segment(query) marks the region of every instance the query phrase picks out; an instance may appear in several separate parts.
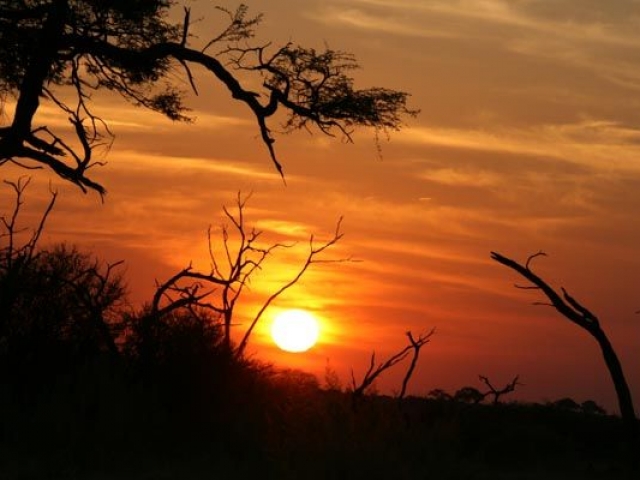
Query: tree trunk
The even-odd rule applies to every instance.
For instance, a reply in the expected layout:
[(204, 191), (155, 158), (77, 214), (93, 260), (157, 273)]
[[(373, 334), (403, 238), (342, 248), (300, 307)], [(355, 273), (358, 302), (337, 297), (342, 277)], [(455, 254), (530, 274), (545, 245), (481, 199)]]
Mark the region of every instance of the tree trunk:
[(624, 426), (632, 446), (637, 450), (640, 445), (640, 432), (630, 390), (623, 372), (621, 364), (610, 342), (602, 329), (598, 328), (589, 331), (597, 341), (600, 347), (616, 391), (620, 412)]

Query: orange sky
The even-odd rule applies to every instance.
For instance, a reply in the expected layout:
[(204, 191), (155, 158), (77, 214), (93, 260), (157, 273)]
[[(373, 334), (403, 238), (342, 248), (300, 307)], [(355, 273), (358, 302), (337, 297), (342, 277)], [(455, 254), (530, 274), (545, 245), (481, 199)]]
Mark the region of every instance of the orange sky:
[[(205, 75), (197, 75), (201, 96), (189, 98), (196, 124), (180, 126), (108, 97), (97, 103), (96, 111), (108, 120), (117, 137), (104, 167), (94, 174), (109, 190), (105, 203), (53, 178), (62, 195), (44, 240), (74, 242), (109, 260), (126, 259), (132, 302), (148, 300), (156, 278), (160, 280), (192, 261), (206, 267), (206, 228), (221, 223), (221, 205), (233, 205), (237, 191), (254, 192), (248, 208), (248, 218), (272, 240), (301, 240), (300, 249), (273, 259), (241, 314), (249, 313), (269, 283), (287, 277), (282, 265), (303, 262), (308, 234), (327, 239), (341, 215), (345, 237), (329, 257), (353, 256), (361, 262), (316, 267), (274, 307), (310, 308), (322, 319), (325, 329), (318, 347), (306, 354), (277, 354), (260, 330), (251, 348), (257, 357), (323, 374), (327, 359), (346, 382), (352, 368), (361, 376), (374, 349), (380, 358), (404, 346), (404, 331), (424, 332), (436, 326), (437, 334), (425, 348), (410, 391), (421, 395), (436, 387), (454, 391), (466, 384), (479, 387), (478, 373), (502, 385), (519, 373), (522, 383), (517, 398), (539, 400), (569, 396), (579, 401), (591, 398), (611, 409), (616, 405), (613, 388), (594, 340), (549, 308), (529, 305), (540, 298), (535, 292), (514, 289), (515, 275), (488, 258), (492, 249), (522, 261), (540, 249), (551, 255), (534, 263), (539, 273), (554, 285), (562, 286), (598, 314), (621, 358), (639, 408), (640, 404), (640, 314), (640, 222), (640, 3), (632, 0), (320, 0), (247, 2), (266, 16), (258, 39), (353, 51), (364, 69), (355, 73), (359, 87), (382, 86), (411, 92), (410, 106), (423, 112), (383, 145), (383, 158), (378, 157), (372, 131), (357, 134), (353, 145), (314, 132), (277, 137), (276, 149), (286, 172), (286, 188), (273, 168), (249, 113)], [(29, 213), (35, 213), (46, 197), (48, 176), (38, 172), (29, 193)], [(402, 371), (398, 370), (379, 381), (380, 391), (399, 390)], [(204, 2), (190, 2), (197, 16), (215, 18)], [(67, 121), (44, 108), (39, 120), (53, 124)], [(206, 40), (206, 20), (195, 30)], [(4, 178), (15, 178), (20, 172), (6, 168)], [(1, 198), (3, 207), (10, 200), (6, 189)]]

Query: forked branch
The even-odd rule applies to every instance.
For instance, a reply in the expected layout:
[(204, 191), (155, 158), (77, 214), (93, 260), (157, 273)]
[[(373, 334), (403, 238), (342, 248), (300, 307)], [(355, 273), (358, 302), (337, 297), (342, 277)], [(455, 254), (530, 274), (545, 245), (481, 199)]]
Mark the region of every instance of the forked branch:
[(430, 339), (435, 334), (435, 328), (427, 333), (420, 335), (415, 339), (410, 331), (406, 333), (409, 340), (409, 344), (383, 362), (376, 365), (376, 357), (375, 352), (372, 353), (369, 366), (362, 379), (358, 384), (356, 381), (352, 370), (352, 385), (354, 398), (361, 397), (380, 375), (405, 359), (413, 351), (412, 360), (403, 379), (402, 387), (399, 398), (404, 397), (408, 383), (414, 371), (418, 358), (420, 350), (425, 344), (429, 343)]
[(480, 375), (479, 378), (490, 390), (482, 395), (485, 397), (491, 395), (493, 396), (493, 404), (495, 405), (499, 403), (500, 397), (509, 393), (515, 391), (516, 387), (524, 385), (519, 381), (519, 375), (515, 377), (512, 381), (507, 384), (501, 389), (494, 387), (486, 376)]
[(157, 318), (177, 309), (199, 307), (214, 312), (220, 319), (223, 329), (223, 341), (228, 350), (238, 356), (244, 355), (249, 340), (255, 328), (270, 305), (285, 292), (298, 283), (311, 266), (315, 264), (348, 262), (351, 258), (326, 259), (321, 256), (344, 236), (340, 230), (342, 218), (338, 221), (333, 236), (326, 242), (317, 244), (313, 235), (309, 238), (309, 249), (306, 259), (293, 278), (273, 292), (263, 303), (245, 331), (237, 347), (232, 347), (231, 334), (236, 306), (243, 293), (249, 286), (255, 274), (262, 269), (264, 263), (277, 249), (290, 248), (293, 244), (276, 243), (266, 246), (258, 244), (263, 231), (247, 227), (245, 213), (247, 197), (238, 194), (235, 213), (223, 206), (224, 214), (231, 226), (223, 225), (221, 229), (222, 244), (220, 249), (215, 250), (211, 226), (208, 230), (208, 246), (211, 265), (208, 272), (197, 271), (190, 265), (181, 270), (162, 283), (158, 283), (151, 305), (151, 317)]

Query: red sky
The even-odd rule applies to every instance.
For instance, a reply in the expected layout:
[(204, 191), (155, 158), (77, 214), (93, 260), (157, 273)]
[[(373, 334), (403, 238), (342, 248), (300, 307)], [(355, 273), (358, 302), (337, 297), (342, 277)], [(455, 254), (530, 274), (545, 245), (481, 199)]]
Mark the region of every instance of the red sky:
[[(51, 180), (62, 194), (44, 240), (73, 242), (108, 260), (125, 259), (133, 304), (149, 299), (155, 283), (192, 261), (206, 269), (206, 227), (222, 223), (221, 205), (233, 205), (237, 192), (254, 192), (247, 209), (249, 223), (265, 231), (266, 240), (300, 240), (298, 249), (276, 258), (256, 283), (238, 321), (248, 316), (263, 294), (305, 259), (305, 239), (313, 233), (326, 240), (342, 215), (345, 237), (327, 258), (355, 257), (358, 263), (317, 266), (275, 306), (274, 312), (285, 307), (307, 308), (318, 314), (324, 328), (320, 344), (307, 354), (278, 354), (260, 329), (250, 350), (258, 357), (323, 375), (327, 359), (345, 381), (362, 374), (374, 349), (380, 359), (405, 345), (405, 331), (424, 332), (436, 326), (437, 333), (425, 348), (410, 391), (421, 395), (436, 387), (454, 391), (465, 385), (480, 387), (478, 373), (502, 385), (519, 373), (522, 383), (517, 398), (539, 400), (569, 396), (579, 401), (594, 399), (613, 410), (616, 397), (594, 340), (548, 307), (530, 305), (541, 298), (536, 292), (515, 289), (516, 276), (488, 258), (492, 249), (521, 261), (541, 249), (550, 255), (533, 263), (539, 274), (555, 286), (563, 286), (599, 316), (621, 358), (638, 405), (640, 397), (640, 314), (640, 222), (640, 5), (637, 1), (555, 0), (335, 0), (295, 2), (247, 2), (266, 16), (257, 41), (293, 42), (354, 52), (363, 68), (355, 73), (358, 87), (381, 86), (411, 92), (410, 106), (422, 112), (382, 145), (382, 159), (378, 156), (372, 132), (358, 132), (353, 145), (307, 131), (277, 138), (276, 147), (286, 173), (287, 187), (276, 174), (249, 113), (201, 71), (196, 73), (201, 96), (188, 98), (196, 122), (180, 126), (109, 97), (97, 100), (96, 111), (109, 121), (116, 138), (106, 165), (94, 174), (109, 190), (104, 205), (96, 195), (86, 195), (56, 179)], [(195, 29), (202, 42), (215, 33), (216, 12), (195, 1), (193, 18), (205, 17)], [(38, 172), (29, 193), (28, 214), (35, 214), (46, 198), (48, 175)], [(401, 369), (378, 382), (382, 392), (400, 389)], [(38, 119), (51, 125), (67, 121), (45, 108)], [(3, 178), (14, 178), (21, 172), (6, 169)], [(11, 200), (5, 189), (2, 207)]]

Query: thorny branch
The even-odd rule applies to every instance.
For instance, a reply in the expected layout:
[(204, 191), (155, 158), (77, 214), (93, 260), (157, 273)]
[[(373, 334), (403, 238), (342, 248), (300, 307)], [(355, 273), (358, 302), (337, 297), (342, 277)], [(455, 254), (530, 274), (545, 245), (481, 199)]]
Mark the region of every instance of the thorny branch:
[[(270, 44), (257, 47), (249, 45), (263, 16), (250, 16), (246, 4), (235, 9), (217, 8), (227, 19), (226, 26), (197, 49), (190, 45), (191, 10), (185, 9), (181, 23), (169, 23), (171, 2), (152, 2), (138, 10), (124, 2), (73, 2), (61, 0), (54, 2), (17, 2), (0, 8), (0, 95), (16, 97), (14, 116), (7, 125), (0, 125), (0, 164), (13, 163), (26, 168), (49, 168), (59, 176), (74, 183), (84, 191), (93, 190), (104, 196), (106, 189), (88, 176), (90, 167), (105, 164), (95, 159), (94, 151), (98, 146), (110, 147), (114, 137), (106, 123), (92, 111), (92, 92), (107, 90), (115, 92), (131, 103), (162, 114), (174, 121), (190, 121), (181, 91), (175, 87), (175, 76), (183, 73), (192, 92), (199, 94), (191, 66), (199, 66), (227, 89), (231, 97), (248, 107), (254, 116), (263, 142), (277, 171), (283, 176), (283, 168), (276, 155), (270, 120), (278, 110), (286, 112), (285, 131), (314, 127), (330, 136), (335, 128), (350, 142), (354, 127), (370, 127), (379, 130), (394, 130), (400, 128), (402, 116), (418, 114), (405, 106), (409, 94), (382, 88), (355, 90), (349, 73), (359, 66), (351, 54), (328, 49), (323, 52), (288, 44), (269, 53)], [(67, 139), (47, 125), (33, 125), (42, 100), (49, 101), (66, 117), (74, 133)], [(234, 73), (241, 70), (254, 73), (262, 79), (262, 91), (248, 90)], [(56, 88), (70, 90), (76, 104), (73, 108), (63, 101)], [(218, 52), (208, 53), (215, 45), (220, 47)]]

